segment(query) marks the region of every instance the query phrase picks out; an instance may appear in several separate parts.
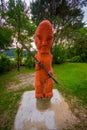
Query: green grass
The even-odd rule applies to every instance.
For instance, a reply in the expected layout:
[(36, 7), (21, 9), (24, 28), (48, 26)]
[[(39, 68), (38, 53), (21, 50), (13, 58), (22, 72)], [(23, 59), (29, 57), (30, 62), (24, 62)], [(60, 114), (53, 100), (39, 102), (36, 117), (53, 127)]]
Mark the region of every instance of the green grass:
[(0, 130), (11, 130), (11, 129), (13, 126), (15, 115), (17, 111), (19, 104), (20, 98), (21, 100), (21, 95), (22, 95), (24, 91), (28, 90), (32, 90), (33, 89), (32, 86), (27, 86), (24, 88), (20, 88), (20, 90), (12, 91), (8, 91), (6, 87), (7, 83), (10, 82), (14, 82), (18, 83), (19, 82), (15, 77), (16, 75), (21, 74), (34, 72), (35, 71), (31, 69), (31, 70), (23, 68), (19, 71), (19, 72), (15, 70), (10, 72), (5, 73), (2, 75), (0, 75)]
[(58, 65), (54, 66), (54, 70), (55, 76), (59, 82), (60, 83), (59, 85), (55, 85), (55, 87), (61, 91), (61, 93), (62, 93), (67, 97), (73, 96), (77, 97), (79, 101), (81, 101), (82, 104), (87, 105), (87, 63), (64, 63), (66, 64)]

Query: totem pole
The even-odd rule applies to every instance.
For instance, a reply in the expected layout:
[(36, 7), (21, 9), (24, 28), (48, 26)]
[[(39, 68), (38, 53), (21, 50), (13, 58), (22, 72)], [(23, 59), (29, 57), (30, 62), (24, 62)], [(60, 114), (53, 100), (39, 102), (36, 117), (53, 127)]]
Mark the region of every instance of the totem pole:
[[(54, 39), (52, 27), (51, 23), (47, 20), (43, 20), (38, 26), (34, 37), (36, 46), (38, 51), (36, 55), (35, 56), (45, 67), (46, 69), (49, 73), (51, 75), (53, 74), (52, 63), (52, 55), (50, 51), (53, 43), (53, 39)], [(35, 82), (35, 97), (38, 98), (51, 98), (53, 95), (52, 89), (53, 87), (53, 82), (52, 78), (49, 77), (46, 73), (44, 69), (36, 62), (35, 67), (36, 71)]]

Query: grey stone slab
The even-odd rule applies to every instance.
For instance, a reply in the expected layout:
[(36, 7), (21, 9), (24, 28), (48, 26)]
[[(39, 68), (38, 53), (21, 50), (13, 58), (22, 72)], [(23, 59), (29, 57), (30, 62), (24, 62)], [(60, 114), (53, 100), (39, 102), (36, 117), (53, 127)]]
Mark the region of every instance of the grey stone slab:
[(60, 130), (64, 128), (70, 127), (77, 122), (77, 118), (73, 115), (69, 108), (68, 104), (64, 101), (64, 99), (56, 89), (54, 89), (53, 92), (53, 97), (50, 99), (45, 98), (43, 99), (36, 99), (34, 95), (35, 95), (35, 91), (27, 91), (23, 94), (22, 98), (17, 114), (15, 118), (14, 126), (14, 130)]

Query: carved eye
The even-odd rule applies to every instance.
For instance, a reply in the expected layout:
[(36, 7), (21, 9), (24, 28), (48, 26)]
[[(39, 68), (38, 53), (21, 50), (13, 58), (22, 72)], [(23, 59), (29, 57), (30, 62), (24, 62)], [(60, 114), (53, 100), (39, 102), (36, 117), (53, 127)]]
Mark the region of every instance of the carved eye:
[(41, 42), (41, 36), (37, 35), (37, 37)]
[(48, 37), (47, 40), (48, 41), (52, 40), (53, 37)]

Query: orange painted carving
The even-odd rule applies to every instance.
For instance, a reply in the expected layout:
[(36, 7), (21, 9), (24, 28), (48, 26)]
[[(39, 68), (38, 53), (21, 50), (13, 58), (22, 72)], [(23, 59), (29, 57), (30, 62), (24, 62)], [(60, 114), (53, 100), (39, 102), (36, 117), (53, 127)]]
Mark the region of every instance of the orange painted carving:
[[(35, 43), (37, 47), (38, 51), (36, 55), (35, 55), (37, 59), (41, 61), (44, 65), (45, 67), (48, 71), (49, 72), (52, 74), (53, 74), (52, 63), (52, 56), (50, 51), (53, 43), (53, 34), (52, 27), (51, 23), (47, 20), (43, 20), (39, 25), (37, 28), (36, 32), (35, 33), (34, 40), (35, 38)], [(50, 78), (48, 76), (44, 70), (45, 69), (43, 69), (36, 63), (35, 67), (36, 71), (35, 84), (35, 94), (36, 98), (51, 98), (53, 95), (52, 89), (53, 85), (53, 80)]]

